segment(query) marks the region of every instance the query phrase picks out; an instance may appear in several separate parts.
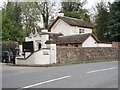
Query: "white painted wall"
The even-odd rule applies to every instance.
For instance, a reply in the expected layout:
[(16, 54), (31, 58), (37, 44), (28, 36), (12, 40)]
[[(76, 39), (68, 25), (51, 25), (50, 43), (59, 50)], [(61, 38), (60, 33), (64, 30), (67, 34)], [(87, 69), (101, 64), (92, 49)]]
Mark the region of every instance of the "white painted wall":
[[(33, 41), (34, 47), (34, 51), (36, 51), (38, 52), (34, 52), (30, 57), (28, 57), (31, 53), (30, 52), (26, 52), (25, 55), (26, 61), (25, 59), (24, 60), (18, 59), (20, 58), (24, 58), (23, 56), (17, 57), (16, 60), (16, 64), (24, 64), (28, 65), (33, 64), (31, 65), (38, 64), (42, 64), (40, 65), (47, 64), (51, 64), (56, 63), (56, 44), (52, 44), (46, 45), (45, 43), (48, 39), (49, 41), (49, 35), (47, 34), (39, 35), (37, 32), (34, 36), (31, 32), (30, 36), (25, 38), (25, 42), (32, 41)], [(39, 50), (38, 46), (39, 48), (39, 46), (39, 42), (41, 45), (41, 49)], [(43, 32), (47, 32), (47, 30), (42, 30)], [(39, 51), (37, 51), (38, 49)]]
[(50, 49), (45, 49), (38, 51), (32, 54), (28, 59), (24, 60), (22, 60), (18, 58), (16, 58), (16, 64), (20, 64), (29, 65), (33, 65), (38, 64), (43, 65), (50, 64)]
[(46, 44), (45, 43), (48, 39), (49, 41), (49, 35), (41, 35), (37, 34), (36, 36), (26, 37), (25, 39), (26, 43), (28, 41), (33, 41), (34, 45), (34, 51), (38, 50), (38, 43), (41, 43), (41, 48), (46, 48)]
[(112, 47), (112, 44), (108, 44), (102, 43), (98, 43), (98, 47)]
[(22, 51), (23, 45), (19, 45), (19, 55), (22, 55), (23, 49)]
[(50, 48), (50, 60), (51, 64), (54, 63), (56, 63), (56, 44), (48, 44), (47, 47)]
[(112, 47), (112, 44), (101, 43), (97, 43), (95, 39), (91, 36), (82, 44), (82, 47)]
[[(25, 60), (18, 59), (20, 58), (22, 57), (17, 57), (16, 60), (16, 64), (32, 65), (38, 64), (42, 65), (46, 64), (44, 65), (49, 64), (51, 64), (56, 63), (56, 44), (51, 44), (47, 45), (47, 48), (45, 49), (41, 49), (41, 50), (34, 53), (29, 57)], [(27, 52), (26, 54), (28, 54)]]
[(71, 26), (62, 20), (60, 19), (58, 20), (57, 21), (53, 26), (51, 29), (51, 32), (54, 33), (60, 33), (64, 34), (64, 36), (76, 34), (79, 34), (79, 29), (84, 29), (85, 32), (83, 33), (92, 33), (92, 29), (80, 27), (75, 26)]
[(98, 47), (95, 39), (91, 36), (84, 42), (83, 41), (82, 47)]
[[(79, 29), (84, 29), (84, 33), (92, 33), (92, 29), (89, 28), (77, 27), (78, 35), (79, 33)], [(81, 34), (83, 34), (82, 32)]]
[[(73, 34), (73, 31), (75, 29), (60, 19), (53, 25), (52, 29), (51, 27), (51, 32), (54, 33), (61, 33), (65, 35), (69, 35)], [(69, 33), (68, 34), (68, 32), (69, 32)]]

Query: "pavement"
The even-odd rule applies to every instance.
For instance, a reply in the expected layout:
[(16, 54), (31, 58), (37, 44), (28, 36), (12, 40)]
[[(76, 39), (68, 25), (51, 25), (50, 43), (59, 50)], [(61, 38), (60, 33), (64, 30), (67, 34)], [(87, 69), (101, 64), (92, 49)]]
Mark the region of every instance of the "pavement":
[(17, 90), (27, 89), (32, 88), (118, 88), (118, 62), (116, 61), (112, 61), (110, 62), (100, 62), (92, 63), (80, 64), (76, 64), (64, 66), (45, 67), (29, 67), (7, 66), (6, 64), (2, 64), (2, 88), (17, 88)]

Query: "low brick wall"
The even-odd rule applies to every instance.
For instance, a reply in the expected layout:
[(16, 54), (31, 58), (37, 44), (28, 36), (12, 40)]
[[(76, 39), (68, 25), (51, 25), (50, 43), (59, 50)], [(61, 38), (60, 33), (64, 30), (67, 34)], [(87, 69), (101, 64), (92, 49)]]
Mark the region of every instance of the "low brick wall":
[(57, 63), (84, 63), (89, 62), (102, 61), (113, 60), (117, 60), (119, 55), (118, 54), (118, 48), (112, 47), (100, 47), (84, 48), (68, 47), (62, 47), (58, 46), (57, 49)]

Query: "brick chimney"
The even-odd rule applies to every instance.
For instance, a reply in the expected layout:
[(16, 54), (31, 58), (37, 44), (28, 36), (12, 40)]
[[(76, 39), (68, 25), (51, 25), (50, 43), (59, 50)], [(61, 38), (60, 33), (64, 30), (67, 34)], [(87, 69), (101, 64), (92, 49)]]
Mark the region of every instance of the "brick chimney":
[(61, 10), (58, 14), (58, 16), (62, 16), (63, 18), (64, 14)]
[(43, 24), (43, 28), (46, 28), (46, 24), (44, 22)]

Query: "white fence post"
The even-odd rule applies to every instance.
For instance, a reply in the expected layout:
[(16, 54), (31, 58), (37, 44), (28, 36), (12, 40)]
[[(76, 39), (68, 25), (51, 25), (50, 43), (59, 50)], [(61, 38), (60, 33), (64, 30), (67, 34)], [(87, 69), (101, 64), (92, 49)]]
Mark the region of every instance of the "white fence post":
[(50, 44), (50, 64), (56, 63), (56, 44)]

